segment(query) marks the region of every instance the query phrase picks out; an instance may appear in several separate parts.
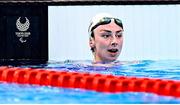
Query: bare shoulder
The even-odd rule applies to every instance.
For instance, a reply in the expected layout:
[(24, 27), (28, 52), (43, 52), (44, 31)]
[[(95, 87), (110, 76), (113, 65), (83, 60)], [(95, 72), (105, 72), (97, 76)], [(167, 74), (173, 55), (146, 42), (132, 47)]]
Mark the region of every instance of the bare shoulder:
[(125, 65), (126, 64), (138, 64), (142, 61), (135, 60), (133, 61), (121, 61), (121, 64)]
[(116, 66), (119, 65), (117, 66), (123, 65), (134, 64), (138, 64), (140, 62), (138, 61), (113, 61), (115, 62), (105, 63), (92, 63), (93, 66), (98, 66), (109, 67)]

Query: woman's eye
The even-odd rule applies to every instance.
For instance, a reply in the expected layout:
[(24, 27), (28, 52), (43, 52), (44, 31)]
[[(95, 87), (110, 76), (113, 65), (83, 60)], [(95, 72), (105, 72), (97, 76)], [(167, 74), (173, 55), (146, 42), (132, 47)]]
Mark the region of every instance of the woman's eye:
[(118, 38), (121, 38), (123, 36), (121, 35), (117, 35)]
[(110, 34), (103, 34), (102, 36), (103, 38), (107, 38), (110, 37)]
[(119, 38), (123, 36), (123, 34), (122, 33), (118, 33), (116, 36)]
[(110, 36), (108, 35), (103, 35), (103, 38), (108, 38)]

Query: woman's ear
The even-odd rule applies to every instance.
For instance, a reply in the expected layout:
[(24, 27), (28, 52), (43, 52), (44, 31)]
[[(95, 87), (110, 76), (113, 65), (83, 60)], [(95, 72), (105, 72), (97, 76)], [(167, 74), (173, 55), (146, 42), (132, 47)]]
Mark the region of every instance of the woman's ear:
[(90, 37), (89, 40), (89, 46), (92, 48), (96, 47), (95, 46), (94, 38)]

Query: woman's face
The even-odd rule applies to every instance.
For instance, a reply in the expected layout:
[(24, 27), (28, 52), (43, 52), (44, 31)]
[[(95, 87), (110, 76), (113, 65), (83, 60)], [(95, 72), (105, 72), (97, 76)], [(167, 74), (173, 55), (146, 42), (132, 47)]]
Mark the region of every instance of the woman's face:
[(111, 23), (103, 25), (99, 25), (97, 28), (93, 30), (94, 36), (94, 38), (91, 38), (90, 41), (90, 47), (93, 48), (94, 48), (94, 52), (95, 62), (111, 62), (116, 60), (121, 52), (122, 47), (123, 43), (123, 34), (122, 36), (123, 29), (113, 21), (111, 21)]

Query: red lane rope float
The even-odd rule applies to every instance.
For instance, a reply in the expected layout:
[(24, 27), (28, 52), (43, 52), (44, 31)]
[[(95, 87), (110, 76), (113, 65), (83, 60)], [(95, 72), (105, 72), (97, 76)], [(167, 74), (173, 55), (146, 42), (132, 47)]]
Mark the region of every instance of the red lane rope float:
[(41, 69), (22, 68), (14, 67), (9, 67), (4, 66), (0, 67), (0, 81), (8, 82), (9, 83), (30, 84), (42, 85), (49, 86), (59, 87), (70, 88), (79, 88), (98, 91), (99, 92), (146, 92), (169, 96), (180, 97), (180, 81), (169, 80), (155, 79), (145, 78), (127, 77), (108, 75), (98, 74), (82, 73), (74, 72), (56, 71)]

